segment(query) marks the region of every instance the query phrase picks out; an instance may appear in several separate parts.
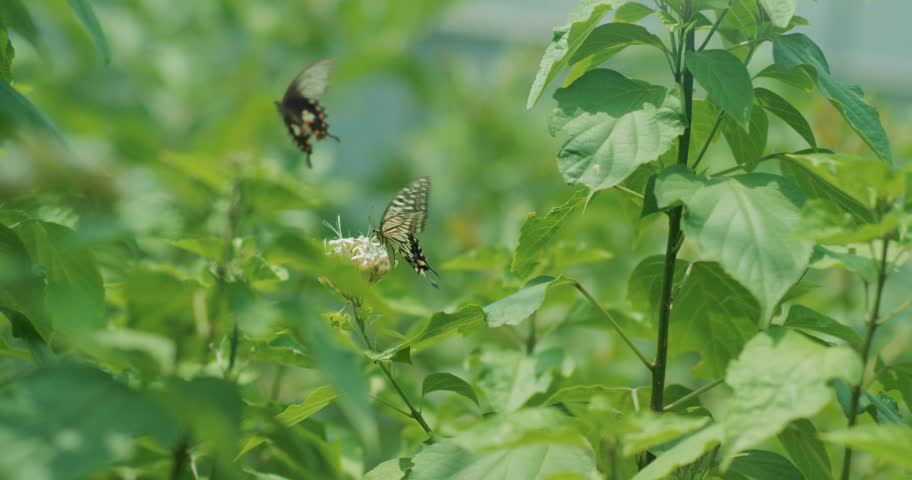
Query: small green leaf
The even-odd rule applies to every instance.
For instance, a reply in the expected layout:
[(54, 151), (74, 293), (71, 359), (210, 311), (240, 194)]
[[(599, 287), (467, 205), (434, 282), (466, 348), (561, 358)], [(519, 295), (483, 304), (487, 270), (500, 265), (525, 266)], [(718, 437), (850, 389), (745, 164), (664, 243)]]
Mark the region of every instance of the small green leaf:
[(758, 86), (754, 91), (756, 97), (764, 108), (784, 121), (793, 129), (812, 147), (817, 146), (815, 137), (810, 125), (798, 109), (797, 109), (786, 100), (777, 94), (767, 89)]
[(763, 450), (747, 450), (737, 455), (730, 466), (729, 471), (743, 475), (751, 479), (803, 480), (804, 476), (800, 470), (786, 458), (776, 453)]
[(821, 434), (822, 438), (829, 442), (859, 450), (865, 452), (878, 459), (905, 469), (912, 469), (912, 456), (908, 453), (912, 451), (912, 429), (906, 426), (898, 425), (861, 425), (856, 427)]
[(689, 436), (658, 456), (655, 460), (641, 470), (634, 476), (632, 480), (657, 480), (666, 479), (675, 470), (679, 467), (691, 464), (713, 448), (721, 443), (724, 437), (722, 426), (718, 424), (714, 424)]
[(532, 280), (516, 293), (484, 307), (488, 327), (499, 327), (505, 325), (517, 325), (523, 322), (538, 310), (544, 302), (547, 293), (550, 287), (573, 282), (562, 277), (557, 279), (543, 276)]
[(787, 28), (794, 14), (796, 7), (796, 0), (758, 0), (761, 6), (769, 17), (771, 22), (777, 27), (782, 28)]
[(777, 80), (785, 84), (798, 89), (807, 93), (811, 92), (816, 88), (817, 80), (816, 70), (812, 67), (805, 65), (800, 65), (788, 70), (783, 69), (775, 64), (771, 64), (756, 74), (755, 78), (768, 78)]
[(753, 105), (753, 88), (750, 75), (743, 62), (726, 50), (705, 50), (686, 53), (686, 64), (697, 82), (706, 90), (711, 101), (739, 124), (746, 128), (751, 118), (751, 112)]
[(563, 143), (558, 156), (559, 170), (568, 183), (584, 185), (594, 191), (610, 188), (622, 182), (640, 166), (654, 161), (673, 146), (675, 140), (683, 131), (679, 97), (664, 88), (631, 80), (612, 70), (598, 69), (588, 72), (569, 87), (556, 90), (555, 95), (558, 105), (550, 119), (550, 131)]
[(595, 28), (574, 54), (569, 62), (570, 65), (576, 65), (562, 86), (567, 87), (587, 72), (598, 67), (610, 58), (628, 47), (638, 45), (654, 47), (664, 51), (665, 47), (660, 39), (643, 27), (632, 23), (608, 23)]
[(15, 31), (21, 35), (36, 48), (41, 47), (41, 39), (37, 28), (32, 17), (20, 0), (4, 0), (0, 5), (0, 23)]
[(457, 376), (446, 372), (429, 374), (424, 380), (422, 386), (422, 396), (426, 396), (429, 393), (436, 391), (448, 391), (456, 393), (465, 397), (471, 400), (477, 405), (479, 404), (473, 388), (466, 382)]
[(521, 278), (525, 278), (534, 273), (536, 266), (540, 263), (546, 249), (553, 245), (559, 233), (575, 211), (583, 206), (586, 199), (586, 194), (584, 190), (578, 190), (563, 205), (551, 209), (545, 216), (540, 218), (534, 213), (529, 214), (521, 227), (519, 241), (515, 251), (511, 269), (514, 274)]
[(875, 283), (878, 272), (878, 266), (876, 261), (868, 252), (851, 247), (833, 246), (826, 247), (818, 245), (814, 247), (814, 252), (809, 267), (816, 269), (841, 268), (856, 274), (869, 283)]
[(819, 439), (814, 425), (808, 419), (800, 419), (793, 422), (779, 434), (778, 438), (798, 469), (799, 469), (806, 479), (831, 478), (832, 474), (830, 460), (823, 444)]
[(889, 390), (894, 390), (899, 391), (908, 408), (912, 406), (912, 362), (900, 362), (888, 366), (881, 380), (885, 388)]
[(0, 120), (4, 120), (11, 123), (16, 127), (22, 127), (36, 130), (51, 136), (56, 140), (63, 141), (60, 133), (57, 129), (31, 102), (17, 91), (7, 82), (0, 81), (0, 116)]
[(622, 2), (615, 0), (582, 0), (571, 13), (567, 23), (563, 26), (554, 29), (553, 37), (544, 54), (527, 100), (527, 108), (531, 108), (535, 105), (545, 89), (567, 66), (570, 59), (605, 15), (617, 4)]
[(614, 23), (625, 23), (636, 24), (644, 18), (656, 12), (655, 10), (640, 3), (633, 2), (629, 2), (624, 4), (617, 9), (613, 19)]
[(754, 108), (751, 113), (747, 131), (736, 123), (726, 114), (721, 124), (721, 130), (731, 150), (737, 164), (748, 166), (751, 170), (762, 157), (765, 150), (768, 138), (768, 118), (763, 108)]
[(554, 380), (553, 368), (560, 366), (563, 359), (561, 352), (554, 350), (537, 352), (530, 356), (518, 351), (491, 347), (482, 349), (470, 358), (471, 371), (478, 376), (473, 382), (494, 409), (503, 413), (515, 412), (521, 408), (535, 395), (547, 391)]
[(721, 23), (718, 29), (719, 33), (727, 40), (735, 44), (753, 39), (756, 37), (761, 20), (760, 11), (756, 0), (731, 0), (730, 5), (729, 12)]
[(436, 313), (419, 329), (398, 345), (387, 350), (375, 356), (374, 359), (389, 359), (398, 352), (409, 347), (414, 351), (421, 351), (444, 340), (457, 331), (465, 331), (484, 324), (485, 313), (480, 305), (467, 305), (452, 313), (440, 312)]
[(338, 397), (332, 386), (325, 385), (317, 388), (301, 403), (291, 405), (278, 415), (276, 418), (288, 426), (293, 426), (305, 420), (314, 414), (331, 404)]
[(209, 237), (190, 238), (173, 241), (170, 243), (179, 249), (194, 253), (202, 257), (214, 260), (221, 260), (224, 248), (224, 241), (213, 236), (207, 236)]
[(400, 466), (401, 459), (395, 458), (381, 463), (366, 473), (362, 479), (363, 480), (402, 480), (406, 474)]
[(647, 410), (629, 419), (629, 432), (620, 437), (623, 445), (623, 455), (627, 457), (676, 439), (691, 432), (698, 430), (705, 426), (710, 419), (706, 417), (687, 417), (671, 413), (655, 414)]
[(786, 329), (775, 328), (758, 335), (746, 345), (739, 358), (731, 363), (726, 375), (726, 382), (734, 392), (722, 421), (725, 430), (726, 446), (722, 462), (722, 468), (726, 470), (739, 453), (756, 446), (779, 433), (792, 421), (813, 416), (833, 400), (833, 392), (827, 385), (833, 378), (842, 378), (854, 383), (861, 377), (862, 365), (859, 357), (852, 349), (844, 346), (826, 347)]
[(881, 123), (878, 111), (864, 100), (863, 96), (856, 90), (835, 80), (831, 75), (827, 61), (819, 47), (808, 37), (799, 33), (776, 36), (773, 43), (773, 53), (776, 65), (787, 71), (801, 65), (808, 65), (816, 69), (818, 87), (823, 95), (840, 111), (849, 124), (880, 158), (889, 163), (892, 162), (892, 153), (888, 137)]
[(97, 49), (100, 54), (104, 64), (109, 64), (111, 60), (111, 51), (104, 33), (95, 15), (93, 8), (88, 0), (68, 0), (72, 10), (89, 34)]
[(832, 203), (852, 216), (855, 221), (862, 223), (874, 223), (873, 215), (864, 203), (848, 192), (840, 188), (840, 184), (844, 184), (845, 180), (840, 178), (843, 169), (835, 170), (830, 168), (835, 162), (839, 162), (841, 158), (830, 158), (825, 154), (810, 154), (806, 155), (786, 155), (782, 156), (781, 168), (785, 176), (791, 179), (806, 196), (811, 199), (820, 199)]
[(0, 21), (0, 81), (11, 82), (12, 80), (12, 64), (15, 53), (13, 46), (9, 38), (7, 30), (4, 27), (2, 21)]
[(235, 462), (242, 457), (259, 446), (269, 441), (269, 439), (261, 436), (254, 435), (249, 437), (234, 460)]
[(857, 333), (851, 328), (836, 321), (829, 317), (807, 307), (800, 305), (792, 305), (783, 326), (801, 331), (806, 331), (821, 333), (835, 337), (844, 340), (854, 347), (858, 348), (861, 344), (861, 339)]

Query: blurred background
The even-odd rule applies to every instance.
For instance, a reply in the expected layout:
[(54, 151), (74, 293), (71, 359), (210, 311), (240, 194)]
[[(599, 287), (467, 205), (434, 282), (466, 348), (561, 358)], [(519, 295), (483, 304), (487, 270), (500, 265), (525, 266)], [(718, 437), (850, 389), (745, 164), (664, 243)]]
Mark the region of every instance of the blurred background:
[[(235, 226), (239, 237), (252, 239), (268, 262), (275, 242), (284, 235), (321, 242), (336, 235), (321, 222), (340, 223), (346, 237), (368, 232), (396, 191), (418, 175), (432, 176), (430, 217), (422, 241), (428, 260), (442, 275), (441, 289), (435, 290), (403, 266), (381, 284), (385, 296), (395, 300), (401, 332), (430, 313), (472, 303), (485, 305), (516, 289), (506, 271), (523, 221), (532, 210), (542, 214), (568, 199), (574, 190), (563, 183), (554, 162), (558, 146), (547, 133), (546, 120), (553, 103), (547, 94), (532, 111), (525, 108), (527, 92), (553, 28), (564, 23), (574, 0), (329, 0), (253, 2), (246, 0), (98, 0), (92, 1), (112, 49), (111, 62), (106, 65), (64, 0), (26, 1), (41, 35), (37, 44), (12, 31), (16, 54), (12, 69), (14, 84), (66, 138), (69, 154), (53, 155), (42, 141), (7, 140), (0, 144), (0, 187), (3, 206), (75, 228), (101, 263), (109, 322), (154, 331), (181, 344), (182, 334), (153, 320), (144, 328), (125, 319), (138, 291), (163, 288), (161, 283), (133, 278), (136, 269), (179, 271), (175, 278), (203, 279), (211, 264), (198, 245), (175, 248), (176, 241), (220, 236), (231, 202), (229, 185), (239, 174), (259, 182), (255, 207)], [(798, 13), (811, 23), (802, 29), (825, 51), (836, 78), (861, 85), (881, 113), (900, 164), (912, 157), (912, 56), (908, 52), (912, 3), (905, 0), (800, 1)], [(640, 208), (622, 193), (602, 192), (562, 235), (550, 272), (567, 274), (590, 286), (604, 304), (628, 311), (626, 281), (635, 264), (664, 247), (664, 222), (657, 218), (639, 225)], [(273, 104), (301, 68), (324, 57), (338, 64), (323, 102), (332, 132), (342, 139), (317, 143), (310, 170), (292, 143)], [(649, 383), (645, 371), (608, 330), (563, 327), (541, 341), (568, 347), (569, 361), (588, 367), (572, 371), (575, 383)], [(820, 285), (808, 303), (823, 306), (841, 319), (858, 319), (863, 303), (860, 285), (849, 274), (831, 273), (812, 279)], [(822, 147), (866, 154), (864, 145), (825, 100), (818, 96), (802, 104)], [(612, 59), (608, 67), (664, 85), (672, 84), (661, 56), (633, 48)], [(314, 292), (322, 288), (313, 280), (290, 285), (261, 287), (264, 297), (304, 296), (314, 316), (341, 308), (339, 300)], [(266, 338), (282, 324), (302, 320), (272, 311), (244, 325), (246, 339)], [(462, 366), (471, 342), (450, 342), (421, 362)], [(800, 139), (777, 121), (771, 122), (769, 151), (801, 149)], [(296, 371), (285, 376), (278, 397), (292, 401), (313, 384), (312, 377)], [(898, 304), (912, 274), (907, 268), (888, 284), (886, 311)], [(882, 338), (902, 353), (912, 333), (892, 321)], [(694, 384), (689, 372), (696, 358), (686, 356), (669, 375), (677, 381)], [(554, 324), (568, 313), (559, 299), (541, 314), (543, 325)], [(650, 349), (649, 318), (624, 319)], [(769, 63), (772, 55), (767, 44), (751, 63), (754, 72)], [(15, 357), (0, 362), (4, 376), (11, 376), (23, 366)], [(514, 333), (494, 332), (486, 335), (515, 348)], [(576, 253), (594, 246), (596, 253), (581, 259)], [(717, 145), (708, 154), (721, 155), (725, 150)]]

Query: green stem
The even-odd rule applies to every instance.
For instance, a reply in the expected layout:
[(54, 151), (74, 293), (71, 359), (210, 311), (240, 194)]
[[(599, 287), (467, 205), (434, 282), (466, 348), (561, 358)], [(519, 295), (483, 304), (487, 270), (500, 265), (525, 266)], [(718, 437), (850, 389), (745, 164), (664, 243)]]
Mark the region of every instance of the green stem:
[(732, 1), (730, 2), (728, 7), (720, 13), (718, 17), (708, 33), (706, 37), (698, 49), (698, 50), (702, 51), (707, 45), (714, 34), (730, 10)]
[(536, 316), (533, 312), (533, 315), (529, 319), (529, 334), (527, 338), (526, 345), (526, 351), (529, 356), (534, 352), (537, 343), (536, 320)]
[[(654, 412), (662, 412), (664, 408), (664, 393), (667, 362), (669, 329), (671, 317), (673, 283), (677, 256), (682, 239), (681, 223), (684, 207), (678, 206), (669, 211), (669, 228), (664, 261), (663, 280), (658, 319), (658, 329), (655, 360), (652, 364), (652, 385), (650, 407)], [(686, 121), (685, 130), (679, 139), (677, 164), (687, 167), (691, 136), (691, 125), (693, 101), (693, 75), (686, 69), (682, 69), (676, 79), (682, 88)], [(686, 34), (683, 40), (682, 50), (687, 51), (695, 51), (695, 35), (692, 28)], [(640, 458), (640, 468), (650, 463), (655, 457), (648, 452)], [(687, 1), (685, 5), (685, 13), (689, 13), (693, 2)]]
[[(867, 329), (862, 350), (862, 357), (864, 368), (862, 372), (862, 377), (857, 384), (853, 386), (852, 394), (848, 417), (848, 428), (852, 427), (857, 423), (858, 407), (864, 383), (864, 374), (867, 369), (868, 360), (875, 331), (877, 329), (883, 291), (887, 273), (886, 269), (889, 240), (889, 236), (885, 235), (882, 240), (883, 242), (880, 265), (872, 310), (867, 322)], [(843, 460), (841, 479), (848, 480), (850, 475), (852, 459), (852, 451), (851, 447), (846, 447)]]
[(724, 378), (719, 378), (701, 387), (673, 402), (666, 406), (665, 405), (664, 411), (668, 411), (673, 410), (677, 407), (684, 404), (694, 398), (698, 397), (704, 393), (724, 383)]
[(574, 287), (606, 318), (622, 339), (648, 369), (652, 371), (652, 363), (625, 333), (620, 325), (606, 309), (578, 282), (573, 281)]
[(183, 472), (186, 468), (186, 462), (189, 456), (189, 440), (187, 435), (183, 435), (173, 452), (172, 459), (172, 469), (170, 475), (170, 480), (179, 480), (181, 477)]
[(692, 167), (693, 170), (695, 170), (701, 161), (709, 147), (724, 117), (724, 112), (720, 111), (718, 114), (714, 124), (695, 161)]
[[(390, 384), (401, 398), (406, 405), (409, 411), (408, 416), (416, 421), (430, 438), (432, 435), (432, 431), (430, 427), (419, 410), (415, 408), (411, 401), (395, 379), (389, 367), (378, 359), (373, 362), (378, 365), (387, 378)], [(370, 353), (374, 353), (374, 349), (366, 332), (366, 327), (359, 313), (360, 300), (350, 297), (349, 300), (351, 304), (355, 322)]]

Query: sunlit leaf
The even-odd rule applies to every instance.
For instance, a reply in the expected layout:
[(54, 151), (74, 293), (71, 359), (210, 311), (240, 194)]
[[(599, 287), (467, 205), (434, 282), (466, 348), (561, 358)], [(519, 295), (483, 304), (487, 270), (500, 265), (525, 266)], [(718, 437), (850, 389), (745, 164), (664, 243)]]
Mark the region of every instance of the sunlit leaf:
[[(573, 55), (569, 63), (575, 66), (562, 86), (567, 87), (587, 72), (598, 67), (610, 58), (628, 47), (637, 45), (650, 46), (664, 51), (665, 47), (660, 39), (643, 27), (632, 23), (609, 23), (596, 27)], [(628, 3), (623, 6), (638, 4)], [(622, 13), (619, 8), (618, 13)]]
[(821, 333), (841, 339), (845, 341), (856, 348), (861, 346), (861, 338), (855, 330), (831, 318), (805, 306), (799, 305), (792, 305), (783, 326), (801, 331)]
[(578, 190), (565, 203), (558, 207), (552, 208), (545, 216), (540, 218), (534, 213), (529, 214), (521, 227), (519, 242), (516, 248), (511, 269), (513, 273), (522, 278), (526, 278), (534, 272), (537, 265), (542, 262), (545, 250), (554, 244), (559, 233), (575, 212), (583, 206), (586, 198), (585, 190)]
[(704, 50), (697, 52), (687, 52), (686, 59), (687, 68), (693, 73), (695, 79), (707, 92), (709, 99), (720, 109), (742, 126), (746, 127), (750, 121), (753, 104), (753, 90), (751, 78), (744, 64), (736, 57), (725, 50)]
[(820, 435), (826, 441), (862, 451), (882, 461), (907, 469), (912, 469), (912, 458), (909, 454), (912, 449), (912, 430), (908, 426), (894, 425), (860, 425), (851, 428), (824, 433)]
[(729, 469), (729, 471), (743, 475), (751, 479), (763, 479), (763, 478), (787, 480), (804, 480), (804, 476), (800, 470), (786, 458), (776, 453), (763, 450), (746, 450), (735, 457)]
[(312, 391), (303, 402), (291, 405), (276, 417), (286, 425), (292, 426), (301, 422), (318, 412), (332, 403), (337, 397), (335, 390), (330, 386), (322, 386)]
[(629, 23), (634, 24), (655, 12), (652, 8), (646, 6), (640, 3), (632, 2), (628, 2), (618, 7), (612, 21), (619, 23)]
[(794, 14), (796, 7), (797, 0), (758, 0), (761, 6), (769, 17), (771, 22), (776, 26), (782, 28), (787, 27)]
[(469, 360), (477, 377), (475, 384), (486, 399), (497, 411), (507, 413), (519, 410), (535, 394), (545, 392), (554, 380), (553, 369), (560, 367), (563, 360), (562, 352), (554, 351), (537, 352), (531, 356), (518, 351), (486, 348)]
[(658, 480), (666, 478), (677, 468), (694, 462), (707, 452), (722, 442), (724, 434), (721, 424), (714, 424), (695, 433), (664, 452), (634, 476), (632, 480)]
[(824, 446), (818, 437), (817, 430), (809, 420), (800, 419), (793, 422), (779, 434), (778, 438), (796, 466), (807, 479), (820, 478), (830, 478), (832, 474), (830, 460)]
[(754, 88), (754, 93), (761, 106), (781, 119), (800, 135), (812, 148), (817, 146), (815, 137), (810, 125), (798, 109), (782, 97), (770, 90), (760, 87)]
[(552, 287), (573, 281), (563, 278), (539, 277), (532, 280), (516, 293), (506, 297), (485, 307), (486, 323), (491, 327), (499, 327), (505, 325), (515, 325), (520, 324), (536, 312), (542, 305), (548, 290)]
[(653, 447), (673, 440), (704, 427), (710, 421), (708, 417), (697, 418), (693, 417), (686, 417), (670, 413), (658, 415), (647, 410), (629, 420), (630, 432), (622, 436), (623, 456), (630, 456), (647, 450)]
[(422, 396), (426, 396), (429, 393), (436, 391), (449, 391), (463, 396), (471, 400), (478, 406), (478, 400), (472, 387), (466, 382), (455, 375), (444, 372), (429, 374), (422, 383)]

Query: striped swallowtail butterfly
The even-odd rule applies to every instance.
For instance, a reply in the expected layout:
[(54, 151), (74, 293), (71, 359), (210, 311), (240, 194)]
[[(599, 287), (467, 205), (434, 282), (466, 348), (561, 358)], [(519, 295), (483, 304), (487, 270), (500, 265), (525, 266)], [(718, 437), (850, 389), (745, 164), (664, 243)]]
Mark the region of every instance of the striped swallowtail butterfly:
[(308, 166), (311, 166), (310, 157), (312, 150), (312, 139), (320, 140), (329, 137), (339, 141), (338, 137), (329, 133), (329, 126), (326, 120), (327, 115), (317, 99), (325, 94), (328, 86), (328, 79), (334, 65), (330, 59), (324, 59), (308, 66), (296, 76), (287, 89), (281, 101), (274, 101), (295, 144), (306, 154)]
[(437, 289), (439, 277), (436, 272), (428, 263), (423, 253), (416, 235), (424, 229), (427, 217), (430, 177), (420, 177), (412, 182), (397, 193), (385, 210), (379, 227), (373, 230), (376, 237), (386, 248), (391, 264), (395, 265), (397, 261), (397, 255), (401, 255), (414, 270)]

